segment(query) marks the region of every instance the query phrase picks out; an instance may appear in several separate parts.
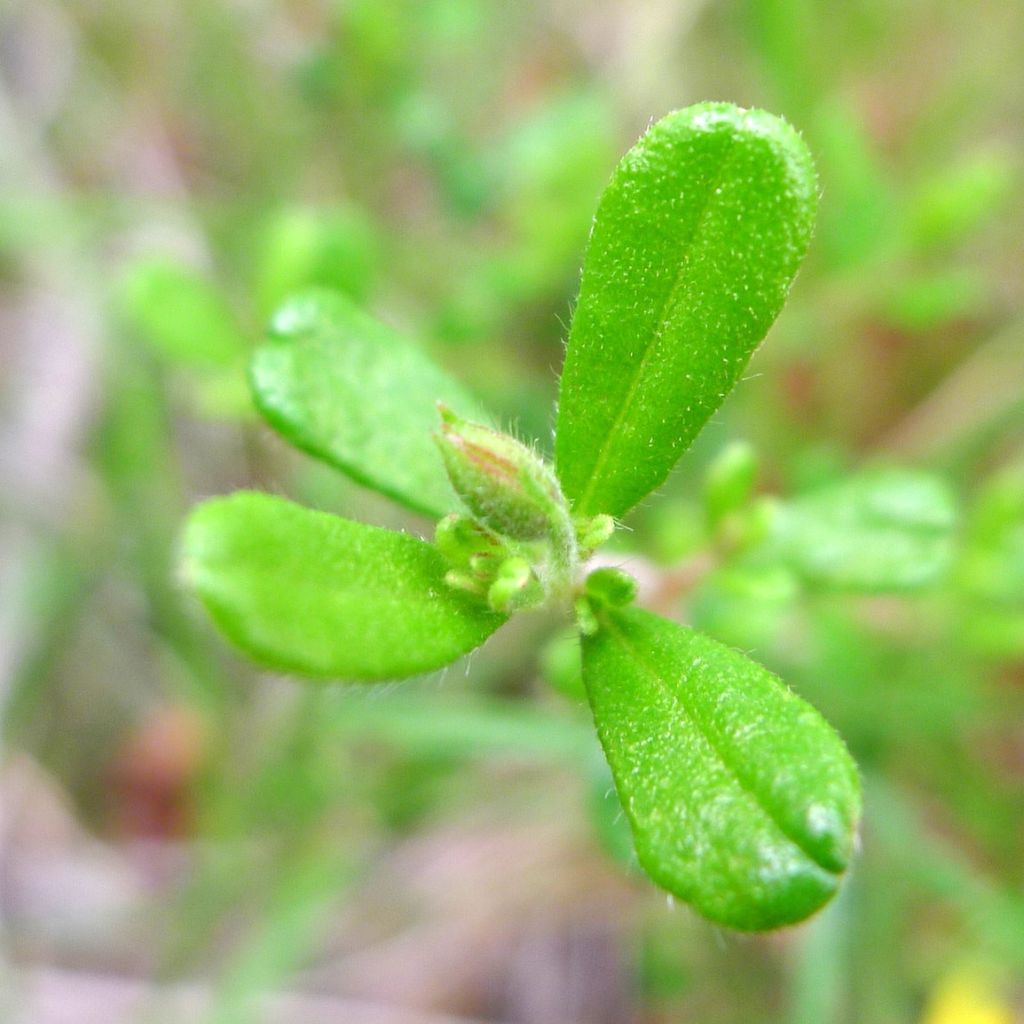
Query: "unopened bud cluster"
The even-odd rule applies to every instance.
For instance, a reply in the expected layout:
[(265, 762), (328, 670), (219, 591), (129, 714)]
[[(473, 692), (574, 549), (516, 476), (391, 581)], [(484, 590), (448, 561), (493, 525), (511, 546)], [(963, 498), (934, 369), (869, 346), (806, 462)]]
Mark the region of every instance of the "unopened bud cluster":
[(615, 528), (614, 518), (606, 514), (600, 514), (592, 517), (573, 519), (580, 559), (584, 560), (588, 558), (613, 535)]
[(598, 630), (598, 616), (601, 610), (608, 608), (618, 608), (629, 604), (636, 598), (637, 590), (636, 580), (626, 572), (616, 567), (601, 567), (588, 574), (582, 593), (576, 598), (575, 609), (579, 628), (584, 635), (592, 635)]
[(435, 544), (452, 567), (444, 577), (448, 585), (473, 594), (485, 600), (496, 611), (509, 612), (534, 606), (543, 599), (543, 589), (528, 561), (512, 551), (508, 542), (470, 517), (454, 513), (439, 521), (435, 535)]
[(528, 446), (488, 426), (465, 421), (439, 403), (442, 425), (435, 437), (451, 483), (470, 515), (451, 514), (439, 522), (435, 542), (451, 567), (445, 578), (449, 585), (477, 595), (497, 611), (506, 613), (536, 606), (553, 594), (570, 592), (577, 567), (611, 536), (616, 525), (609, 515), (572, 518), (554, 472), (548, 464)]

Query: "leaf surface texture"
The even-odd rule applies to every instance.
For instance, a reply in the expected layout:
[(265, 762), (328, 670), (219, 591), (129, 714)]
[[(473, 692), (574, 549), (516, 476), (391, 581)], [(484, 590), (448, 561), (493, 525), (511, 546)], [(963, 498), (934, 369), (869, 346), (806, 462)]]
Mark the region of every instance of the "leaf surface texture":
[(599, 631), (582, 642), (584, 679), (598, 731), (632, 828), (640, 864), (658, 883), (713, 920), (743, 930), (761, 930), (799, 921), (824, 904), (834, 893), (851, 856), (861, 801), (857, 770), (841, 740), (815, 709), (791, 692), (774, 675), (741, 654), (697, 632), (641, 610), (603, 611)]
[(733, 386), (778, 313), (809, 243), (816, 206), (816, 180), (809, 152), (798, 134), (785, 122), (760, 110), (747, 111), (727, 104), (702, 104), (671, 113), (653, 126), (622, 160), (600, 200), (585, 258), (560, 388), (555, 460), (563, 488), (579, 514), (623, 514), (661, 482)]
[(239, 492), (231, 496), (209, 500), (193, 510), (183, 541), (186, 577), (224, 634), (253, 658), (269, 666), (308, 675), (370, 681), (405, 677), (438, 669), (480, 645), (504, 620), (442, 582), (447, 565), (433, 546), (414, 537), (308, 509), (281, 498), (256, 492)]

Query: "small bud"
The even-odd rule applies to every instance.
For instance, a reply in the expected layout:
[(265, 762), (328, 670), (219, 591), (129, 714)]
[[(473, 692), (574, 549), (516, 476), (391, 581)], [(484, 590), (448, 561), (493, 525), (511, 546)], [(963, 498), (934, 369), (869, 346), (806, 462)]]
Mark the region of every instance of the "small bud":
[(472, 572), (483, 575), (489, 575), (493, 576), (496, 570), (501, 563), (501, 558), (504, 553), (500, 552), (487, 551), (475, 554), (469, 559), (469, 567)]
[(488, 590), (488, 602), (495, 611), (506, 613), (527, 608), (538, 603), (543, 597), (543, 591), (528, 562), (520, 557), (512, 557), (503, 562), (494, 581)]
[(449, 570), (444, 577), (445, 583), (451, 588), (482, 596), (483, 592), (483, 587), (481, 581), (469, 574), (455, 570)]
[(580, 557), (587, 558), (599, 547), (612, 537), (615, 529), (615, 520), (607, 514), (600, 514), (589, 518), (574, 520)]
[(613, 567), (602, 567), (589, 574), (584, 585), (586, 594), (591, 602), (606, 607), (621, 607), (633, 602), (637, 593), (637, 584), (635, 579), (623, 570)]
[(463, 420), (439, 404), (442, 419), (441, 431), (435, 436), (453, 488), (474, 516), (495, 532), (517, 540), (529, 541), (542, 539), (549, 533), (552, 517), (565, 502), (553, 472), (532, 450), (514, 439), (491, 428)]
[(468, 567), (475, 556), (493, 553), (497, 558), (504, 554), (504, 546), (498, 537), (470, 517), (456, 513), (451, 513), (439, 521), (435, 530), (435, 545), (450, 564), (462, 568)]
[(585, 636), (593, 636), (598, 632), (599, 623), (593, 607), (587, 596), (580, 594), (574, 602), (574, 608), (576, 615), (577, 625), (581, 633)]

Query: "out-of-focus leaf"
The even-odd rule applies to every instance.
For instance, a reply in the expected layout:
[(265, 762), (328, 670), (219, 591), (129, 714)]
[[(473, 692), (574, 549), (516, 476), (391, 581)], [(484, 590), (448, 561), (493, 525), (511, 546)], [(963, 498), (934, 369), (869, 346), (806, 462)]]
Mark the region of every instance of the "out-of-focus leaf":
[(892, 872), (905, 879), (931, 904), (946, 904), (968, 925), (965, 934), (970, 943), (969, 948), (977, 948), (983, 935), (986, 948), (992, 949), (1008, 964), (1024, 964), (1024, 899), (1017, 885), (982, 868), (967, 854), (956, 837), (943, 836), (927, 819), (919, 801), (879, 774), (865, 774), (866, 806), (870, 809), (869, 824), (874, 840), (887, 859), (887, 880)]
[(192, 382), (192, 403), (197, 416), (211, 420), (234, 420), (249, 419), (256, 422), (251, 392), (241, 365), (234, 366), (216, 369), (195, 378)]
[(315, 676), (371, 681), (409, 676), (438, 669), (480, 645), (504, 620), (443, 583), (446, 565), (434, 546), (411, 536), (341, 519), (267, 494), (244, 492), (204, 502), (192, 512), (184, 539), (184, 575), (224, 634), (252, 657), (272, 667)]
[(835, 71), (823, 58), (825, 53), (814, 41), (821, 31), (820, 20), (825, 11), (818, 12), (812, 0), (746, 0), (738, 10), (742, 11), (739, 22), (754, 44), (754, 49), (776, 92), (783, 101), (782, 105), (787, 111), (802, 112), (819, 100), (823, 85)]
[(871, 264), (892, 253), (898, 242), (899, 208), (895, 191), (865, 129), (862, 116), (845, 100), (834, 97), (819, 106), (814, 117), (813, 144), (820, 165), (823, 191), (829, 201), (823, 205), (820, 229), (820, 249), (830, 267), (837, 271), (845, 271)]
[(582, 702), (587, 699), (582, 677), (581, 655), (579, 633), (574, 627), (558, 633), (549, 640), (541, 651), (540, 664), (541, 675), (548, 684), (570, 700)]
[(223, 978), (215, 991), (208, 1024), (228, 1024), (258, 1016), (260, 999), (281, 985), (311, 955), (327, 929), (352, 873), (344, 862), (344, 857), (325, 840), (296, 854), (272, 880), (273, 884), (253, 927), (230, 958)]
[(964, 161), (944, 169), (924, 185), (913, 198), (907, 213), (907, 230), (911, 243), (924, 251), (954, 245), (996, 214), (1001, 206), (1011, 195), (1017, 172), (1009, 153), (996, 150), (984, 150), (972, 154)]
[(808, 245), (816, 206), (816, 185), (811, 157), (796, 131), (775, 116), (722, 104), (699, 104), (665, 116), (623, 157), (600, 201), (588, 247), (561, 383), (555, 458), (563, 488), (579, 514), (622, 514), (660, 483), (733, 386), (778, 313)]
[(883, 307), (887, 319), (903, 331), (922, 332), (933, 330), (955, 318), (970, 315), (984, 302), (989, 290), (984, 274), (973, 268), (954, 268), (895, 282), (889, 285), (883, 298)]
[(249, 370), (256, 406), (269, 423), (298, 448), (335, 466), (359, 482), (422, 514), (437, 518), (459, 507), (432, 435), (438, 429), (437, 401), (442, 401), (458, 413), (483, 422), (490, 420), (466, 391), (431, 362), (420, 350), (336, 292), (316, 291), (289, 300), (272, 319), (268, 342), (256, 351)]
[(256, 297), (263, 315), (269, 315), (292, 293), (314, 287), (333, 288), (360, 302), (366, 299), (376, 272), (377, 244), (372, 227), (365, 217), (350, 208), (318, 209), (298, 207), (281, 210), (265, 225), (254, 271)]
[(724, 566), (704, 579), (693, 594), (689, 609), (693, 625), (721, 641), (745, 650), (757, 651), (777, 645), (793, 612), (800, 594), (799, 581), (787, 566), (774, 562)]
[(800, 921), (832, 897), (850, 860), (860, 807), (858, 772), (840, 739), (822, 717), (763, 667), (705, 636), (636, 608), (603, 612), (598, 633), (583, 640), (583, 673), (595, 720), (624, 807), (630, 820), (639, 861), (656, 882), (688, 902), (708, 918), (739, 929), (760, 930)]
[(638, 533), (638, 539), (644, 546), (644, 550), (658, 565), (671, 566), (703, 549), (708, 542), (706, 514), (704, 509), (695, 501), (684, 499), (669, 499), (654, 503), (644, 512), (642, 525)]
[(331, 733), (345, 740), (364, 739), (393, 744), (407, 754), (428, 757), (462, 758), (511, 756), (530, 759), (547, 758), (577, 764), (593, 749), (593, 730), (584, 722), (551, 714), (550, 709), (535, 709), (518, 702), (468, 696), (457, 701), (432, 699), (420, 694), (389, 694), (386, 701), (357, 690), (343, 703), (333, 706), (329, 722)]
[(989, 481), (978, 496), (967, 525), (966, 540), (956, 571), (956, 581), (965, 600), (964, 635), (974, 647), (988, 654), (1010, 656), (1024, 652), (1024, 468), (1017, 466), (1001, 472)]
[(126, 315), (145, 340), (164, 357), (179, 365), (204, 369), (239, 366), (250, 346), (226, 300), (207, 279), (188, 267), (169, 259), (155, 258), (134, 264), (128, 271), (122, 285), (121, 298)]
[(709, 522), (713, 525), (719, 523), (723, 517), (740, 508), (751, 499), (756, 481), (758, 468), (756, 452), (748, 442), (735, 441), (719, 452), (707, 471), (704, 482), (704, 505)]
[(801, 497), (779, 509), (771, 541), (782, 558), (803, 578), (816, 586), (865, 593), (901, 592), (926, 587), (939, 581), (950, 567), (954, 551), (953, 537), (956, 520), (954, 498), (945, 482), (926, 472), (889, 468), (869, 470)]
[(496, 176), (500, 176), (505, 194), (503, 211), (519, 242), (508, 269), (516, 275), (523, 290), (547, 289), (568, 270), (567, 262), (577, 260), (601, 190), (607, 178), (607, 168), (616, 155), (612, 114), (607, 99), (594, 92), (573, 91), (547, 98), (511, 129), (510, 135), (495, 148)]

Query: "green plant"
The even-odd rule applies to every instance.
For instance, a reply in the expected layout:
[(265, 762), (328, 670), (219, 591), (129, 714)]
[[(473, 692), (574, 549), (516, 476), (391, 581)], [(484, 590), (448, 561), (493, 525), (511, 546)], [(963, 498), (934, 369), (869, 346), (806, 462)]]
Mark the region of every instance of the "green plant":
[[(770, 114), (704, 103), (666, 116), (624, 157), (600, 200), (589, 243), (560, 386), (553, 468), (528, 446), (498, 431), (472, 397), (394, 332), (333, 291), (306, 292), (288, 300), (272, 319), (268, 341), (251, 359), (250, 378), (257, 407), (267, 421), (294, 445), (414, 511), (440, 519), (433, 542), (304, 508), (272, 495), (246, 492), (207, 501), (193, 512), (184, 540), (185, 575), (222, 631), (246, 652), (268, 666), (312, 676), (368, 681), (405, 677), (438, 669), (481, 645), (511, 614), (543, 606), (573, 614), (582, 638), (582, 675), (598, 732), (629, 822), (640, 863), (658, 883), (713, 920), (740, 929), (767, 929), (801, 920), (833, 896), (852, 855), (861, 799), (856, 768), (841, 741), (819, 714), (756, 662), (713, 639), (634, 606), (636, 584), (618, 568), (583, 569), (621, 517), (659, 485), (734, 385), (780, 309), (810, 240), (816, 202), (816, 180), (807, 147), (790, 127)], [(724, 461), (709, 481), (707, 500), (711, 515), (726, 519), (753, 487), (750, 460)]]

